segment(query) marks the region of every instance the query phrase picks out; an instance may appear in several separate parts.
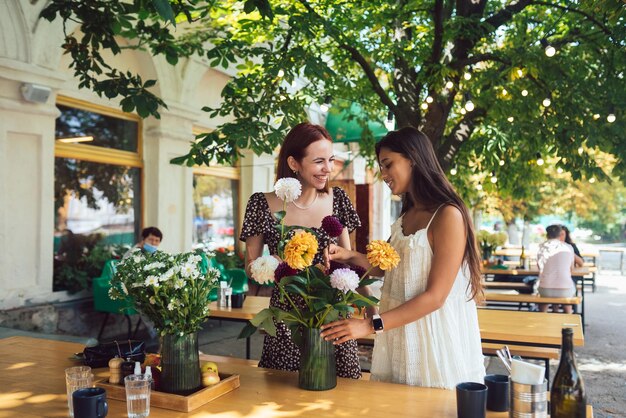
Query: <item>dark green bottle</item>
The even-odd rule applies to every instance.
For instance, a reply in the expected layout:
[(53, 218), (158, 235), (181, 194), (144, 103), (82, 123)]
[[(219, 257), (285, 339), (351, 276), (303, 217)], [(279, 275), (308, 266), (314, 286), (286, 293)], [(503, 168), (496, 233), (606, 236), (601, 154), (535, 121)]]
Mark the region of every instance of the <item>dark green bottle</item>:
[(573, 348), (573, 328), (562, 328), (562, 348), (560, 362), (553, 383), (550, 395), (550, 402), (551, 418), (586, 418), (586, 400), (583, 381), (581, 376), (577, 368)]

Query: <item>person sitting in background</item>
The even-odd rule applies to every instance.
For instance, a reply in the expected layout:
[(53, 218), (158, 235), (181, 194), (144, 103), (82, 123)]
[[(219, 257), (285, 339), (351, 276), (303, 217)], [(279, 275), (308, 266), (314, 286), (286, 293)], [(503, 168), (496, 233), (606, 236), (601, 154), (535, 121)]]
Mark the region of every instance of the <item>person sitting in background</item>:
[[(565, 232), (560, 225), (551, 225), (546, 228), (547, 241), (540, 245), (537, 256), (537, 263), (540, 271), (539, 278), (539, 294), (543, 297), (573, 297), (575, 294), (575, 286), (572, 280), (571, 271), (574, 266), (574, 251), (571, 245), (564, 242), (565, 238)], [(539, 310), (546, 313), (548, 309), (548, 304), (539, 304)], [(567, 313), (572, 313), (572, 305), (564, 305), (563, 310)], [(558, 309), (554, 306), (553, 311)]]
[(143, 229), (141, 233), (141, 241), (140, 241), (124, 255), (124, 259), (136, 249), (134, 248), (139, 248), (145, 253), (151, 254), (157, 251), (158, 247), (163, 239), (163, 233), (156, 227), (151, 226)]
[(560, 225), (565, 233), (565, 237), (564, 242), (572, 246), (573, 249), (575, 254), (575, 267), (581, 267), (584, 265), (584, 261), (578, 248), (571, 238), (569, 229), (564, 225)]

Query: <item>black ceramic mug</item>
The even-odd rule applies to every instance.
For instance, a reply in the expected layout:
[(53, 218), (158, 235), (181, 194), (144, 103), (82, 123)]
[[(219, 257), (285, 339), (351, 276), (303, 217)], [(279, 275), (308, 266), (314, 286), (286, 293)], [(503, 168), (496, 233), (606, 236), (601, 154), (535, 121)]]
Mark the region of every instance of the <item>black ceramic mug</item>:
[(486, 414), (487, 388), (484, 384), (473, 382), (464, 382), (456, 385), (457, 411), (457, 418), (485, 418)]
[(232, 294), (230, 298), (231, 298), (231, 307), (234, 308), (241, 308), (243, 305), (246, 296), (245, 293), (240, 293), (236, 294)]
[(504, 412), (509, 410), (509, 400), (510, 396), (509, 391), (509, 378), (507, 375), (491, 374), (485, 376), (484, 381), (488, 389), (487, 402), (487, 409), (491, 411)]
[(73, 400), (74, 418), (103, 418), (107, 416), (108, 410), (108, 404), (106, 398), (106, 389), (96, 387), (94, 388), (86, 388), (77, 390), (72, 394)]

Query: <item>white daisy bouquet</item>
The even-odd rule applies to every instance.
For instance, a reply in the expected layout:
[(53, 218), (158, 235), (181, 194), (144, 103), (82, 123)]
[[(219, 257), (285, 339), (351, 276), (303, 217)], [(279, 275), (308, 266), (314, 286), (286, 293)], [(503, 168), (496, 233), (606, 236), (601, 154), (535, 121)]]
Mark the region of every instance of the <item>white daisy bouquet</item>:
[(208, 258), (214, 254), (191, 252), (174, 254), (158, 251), (152, 254), (145, 253), (137, 248), (117, 265), (117, 271), (111, 282), (110, 295), (112, 299), (131, 299), (137, 309), (151, 320), (161, 335), (185, 335), (199, 330), (209, 314), (209, 293), (218, 285), (219, 271), (208, 266)]
[[(297, 344), (299, 334), (296, 330), (300, 327), (315, 329), (325, 324), (347, 316), (359, 309), (377, 304), (378, 300), (371, 296), (367, 297), (359, 294), (357, 288), (370, 284), (376, 280), (367, 278), (368, 272), (358, 266), (350, 266), (332, 262), (329, 271), (320, 265), (313, 265), (313, 261), (318, 251), (319, 243), (315, 230), (300, 226), (288, 226), (284, 224), (287, 204), (298, 198), (301, 192), (301, 184), (296, 178), (284, 178), (277, 181), (274, 188), (276, 194), (283, 202), (283, 210), (273, 214), (280, 221), (276, 228), (280, 231), (281, 237), (278, 247), (278, 256), (280, 260), (272, 255), (257, 258), (250, 266), (251, 275), (255, 281), (265, 284), (273, 282), (280, 292), (282, 300), (288, 302), (289, 310), (272, 307), (265, 309), (255, 316), (242, 331), (240, 338), (246, 337), (255, 332), (257, 328), (263, 328), (269, 335), (275, 335), (276, 329), (274, 321), (281, 321), (286, 323), (292, 331), (292, 337)], [(371, 264), (386, 269), (394, 268), (399, 260), (398, 255), (388, 243), (375, 241), (368, 246), (368, 256), (372, 255)], [(344, 227), (338, 219), (332, 216), (328, 216), (323, 219), (321, 227), (331, 237), (340, 237)], [(300, 298), (304, 303), (295, 301)]]

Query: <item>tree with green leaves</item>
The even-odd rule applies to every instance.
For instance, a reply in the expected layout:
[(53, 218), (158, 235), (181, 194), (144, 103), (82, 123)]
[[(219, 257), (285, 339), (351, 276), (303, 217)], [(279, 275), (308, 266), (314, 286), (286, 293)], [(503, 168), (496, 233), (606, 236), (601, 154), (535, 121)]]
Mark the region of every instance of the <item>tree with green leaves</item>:
[(212, 116), (233, 116), (215, 131), (200, 135), (188, 154), (172, 161), (189, 165), (231, 161), (238, 149), (253, 149), (256, 153), (271, 152), (281, 141), (287, 129), (305, 118), (305, 108), (328, 101), (334, 111), (347, 111), (356, 103), (362, 112), (348, 116), (364, 126), (360, 150), (371, 157), (374, 140), (366, 122), (393, 118), (396, 127), (416, 126), (430, 137), (444, 168), (480, 177), (497, 176), (497, 186), (520, 198), (526, 191), (515, 192), (521, 181), (542, 177), (536, 160), (549, 158), (577, 179), (589, 176), (606, 181), (611, 173), (603, 173), (588, 151), (597, 148), (616, 156), (615, 175), (626, 178), (626, 94), (626, 13), (620, 0), (585, 1), (403, 0), (394, 1), (280, 0), (184, 0), (110, 0), (104, 1), (52, 0), (42, 13), (43, 18), (79, 21), (82, 39), (68, 32), (64, 45), (81, 85), (112, 98), (120, 96), (123, 109), (157, 117), (163, 102), (148, 90), (156, 82), (109, 67), (100, 54), (104, 48), (120, 54), (118, 38), (126, 38), (133, 47), (146, 49), (155, 55), (164, 55), (170, 63), (197, 54), (213, 66), (236, 67), (237, 73), (222, 91), (223, 102), (216, 108), (203, 108)]

